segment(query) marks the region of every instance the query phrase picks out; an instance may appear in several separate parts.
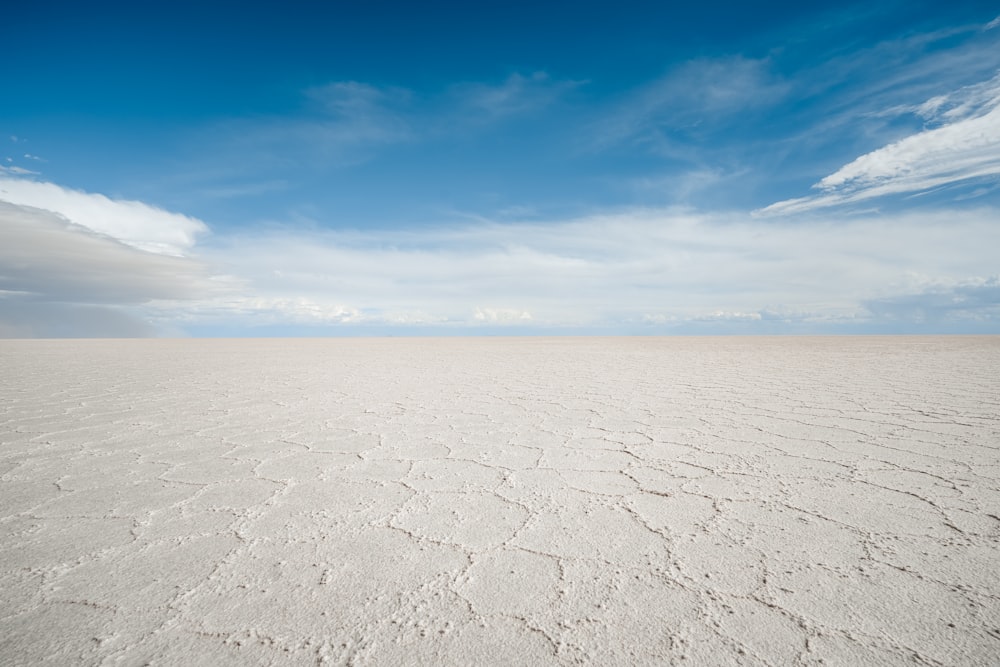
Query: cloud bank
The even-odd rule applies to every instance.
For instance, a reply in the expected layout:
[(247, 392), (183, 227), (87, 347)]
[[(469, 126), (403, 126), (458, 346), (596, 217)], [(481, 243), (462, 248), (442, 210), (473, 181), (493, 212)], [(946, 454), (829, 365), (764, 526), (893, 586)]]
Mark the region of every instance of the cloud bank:
[[(70, 196), (53, 204), (76, 217), (78, 209), (73, 205), (85, 200), (89, 205), (80, 217), (93, 226), (79, 225), (52, 211), (0, 201), (0, 337), (73, 336), (137, 336), (157, 334), (157, 329), (137, 315), (135, 309), (142, 304), (161, 299), (180, 300), (202, 299), (225, 286), (212, 278), (204, 265), (190, 258), (176, 256), (194, 241), (188, 235), (204, 227), (185, 217), (169, 214), (135, 202), (126, 202), (118, 212), (114, 201), (70, 191)], [(138, 246), (151, 246), (172, 254), (161, 254), (143, 250)], [(122, 233), (127, 239), (120, 240), (106, 234), (107, 229)], [(46, 191), (67, 192), (51, 184), (29, 184), (47, 186)], [(176, 226), (170, 230), (161, 228), (166, 222)], [(112, 211), (108, 219), (101, 218), (102, 212)], [(128, 217), (134, 211), (145, 217)]]
[[(199, 244), (196, 234), (207, 228), (200, 221), (129, 202), (72, 192), (73, 197), (55, 202), (67, 214), (91, 223), (86, 226), (50, 210), (0, 202), (0, 335), (139, 335), (152, 332), (265, 331), (284, 326), (317, 333), (331, 331), (454, 330), (657, 332), (767, 331), (772, 330), (834, 331), (839, 327), (1000, 325), (995, 253), (1000, 241), (996, 209), (912, 211), (891, 216), (760, 219), (741, 213), (706, 213), (674, 208), (628, 209), (560, 221), (518, 222), (475, 221), (411, 230), (342, 231), (275, 226), (214, 235)], [(82, 199), (112, 212), (109, 222), (87, 217), (62, 203)], [(142, 213), (127, 224), (115, 223), (133, 211)], [(31, 183), (56, 192), (68, 192), (56, 185)]]
[[(832, 218), (822, 222), (761, 221), (744, 214), (704, 214), (672, 209), (632, 210), (560, 222), (532, 223), (481, 222), (413, 231), (350, 232), (273, 230), (219, 239), (204, 255), (244, 281), (251, 297), (168, 305), (192, 323), (226, 317), (250, 327), (288, 322), (317, 326), (370, 326), (421, 325), (438, 327), (529, 326), (542, 332), (557, 328), (640, 330), (659, 327), (664, 330), (700, 323), (703, 331), (720, 322), (809, 323), (817, 327), (865, 323), (889, 316), (884, 305), (897, 298), (938, 300), (943, 285), (988, 284), (996, 272), (994, 247), (1000, 246), (995, 209), (915, 212), (890, 218)], [(979, 298), (960, 303), (940, 320), (997, 318), (988, 291)]]

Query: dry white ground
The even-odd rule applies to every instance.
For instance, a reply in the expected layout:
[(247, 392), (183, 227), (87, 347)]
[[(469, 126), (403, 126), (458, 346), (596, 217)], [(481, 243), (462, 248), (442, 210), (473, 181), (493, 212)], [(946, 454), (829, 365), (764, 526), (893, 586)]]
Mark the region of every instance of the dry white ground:
[(742, 338), (12, 341), (0, 342), (0, 659), (6, 665), (435, 664), (1000, 665), (1000, 337), (885, 338)]

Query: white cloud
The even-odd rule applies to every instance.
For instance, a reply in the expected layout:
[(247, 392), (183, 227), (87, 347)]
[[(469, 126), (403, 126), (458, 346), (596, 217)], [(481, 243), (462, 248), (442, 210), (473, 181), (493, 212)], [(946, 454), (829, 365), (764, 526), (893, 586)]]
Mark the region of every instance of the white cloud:
[(24, 207), (30, 207), (54, 213), (71, 222), (129, 245), (149, 252), (182, 257), (194, 244), (198, 236), (209, 230), (204, 223), (192, 217), (166, 211), (138, 201), (111, 199), (103, 195), (69, 189), (50, 183), (24, 179), (0, 178), (0, 201)]
[(761, 312), (731, 312), (716, 310), (716, 311), (691, 318), (696, 321), (729, 321), (733, 320), (738, 321), (746, 320), (757, 321), (762, 319)]
[[(201, 260), (147, 252), (49, 212), (26, 206), (0, 203), (0, 329), (14, 335), (62, 335), (75, 316), (81, 320), (81, 333), (139, 335), (155, 323), (160, 331), (189, 327), (299, 326), (304, 327), (464, 327), (603, 328), (619, 326), (740, 330), (799, 323), (823, 325), (863, 321), (931, 321), (921, 312), (937, 312), (937, 321), (961, 320), (1000, 323), (1000, 295), (987, 277), (995, 274), (1000, 235), (997, 209), (918, 211), (890, 216), (760, 220), (744, 214), (701, 214), (679, 209), (636, 209), (543, 223), (477, 221), (434, 228), (352, 231), (272, 227), (215, 237), (211, 246), (183, 246)], [(943, 293), (964, 299), (959, 306), (944, 308)], [(922, 311), (910, 305), (921, 298)]]
[[(244, 293), (256, 295), (267, 313), (282, 299), (303, 299), (332, 314), (326, 321), (353, 324), (438, 324), (450, 326), (521, 323), (537, 327), (598, 327), (631, 322), (670, 326), (687, 322), (833, 322), (866, 316), (865, 303), (920, 291), (928, 280), (954, 280), (995, 272), (995, 247), (1000, 247), (1000, 228), (995, 224), (997, 210), (919, 212), (891, 217), (853, 217), (823, 221), (761, 220), (740, 214), (702, 215), (676, 210), (636, 210), (553, 223), (477, 223), (416, 231), (351, 232), (278, 230), (221, 239), (206, 254), (245, 281)], [(305, 321), (307, 308), (299, 308), (296, 321)], [(248, 313), (259, 305), (251, 300), (243, 303)]]
[(299, 296), (279, 296), (260, 294), (235, 293), (221, 296), (182, 301), (170, 300), (153, 300), (144, 310), (160, 321), (175, 325), (192, 322), (233, 325), (250, 328), (280, 324), (309, 326), (363, 322), (366, 318), (358, 309), (320, 297), (310, 298)]
[(796, 213), (831, 206), (868, 200), (887, 195), (919, 192), (942, 186), (975, 179), (1000, 177), (1000, 75), (988, 81), (964, 88), (948, 96), (937, 96), (911, 109), (935, 126), (861, 156), (812, 186), (821, 194), (778, 202), (758, 211), (763, 215)]
[(924, 286), (919, 290), (866, 301), (865, 306), (869, 311), (884, 319), (936, 323), (948, 320), (955, 321), (979, 321), (995, 323), (1000, 319), (1000, 277), (995, 275), (988, 277), (976, 277), (957, 281), (953, 280), (939, 281)]
[[(8, 167), (0, 165), (0, 174), (6, 173), (15, 176), (29, 176), (38, 175), (39, 172), (27, 169), (16, 165)], [(2, 191), (0, 191), (0, 196), (2, 196)], [(13, 160), (8, 159), (9, 162)]]
[(500, 323), (524, 323), (533, 320), (529, 312), (516, 309), (502, 308), (483, 308), (477, 307), (474, 311), (472, 320), (479, 322)]

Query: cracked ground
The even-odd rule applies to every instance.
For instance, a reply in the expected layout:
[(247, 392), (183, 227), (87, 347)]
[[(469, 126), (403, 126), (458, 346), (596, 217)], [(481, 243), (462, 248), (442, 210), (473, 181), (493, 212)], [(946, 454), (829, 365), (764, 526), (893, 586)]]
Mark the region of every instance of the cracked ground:
[(535, 664), (540, 665), (983, 665), (1000, 663), (1000, 337), (874, 337), (870, 338), (552, 338), (257, 340), (4, 341), (0, 348), (0, 660), (5, 665)]

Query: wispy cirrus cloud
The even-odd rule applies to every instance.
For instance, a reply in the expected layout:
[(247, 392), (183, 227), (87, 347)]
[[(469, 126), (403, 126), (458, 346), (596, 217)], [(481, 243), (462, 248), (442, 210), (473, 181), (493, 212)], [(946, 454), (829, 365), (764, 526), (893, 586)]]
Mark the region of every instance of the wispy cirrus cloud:
[(242, 179), (250, 175), (256, 181), (260, 180), (259, 172), (270, 173), (305, 167), (311, 169), (333, 166), (347, 166), (366, 161), (380, 149), (416, 140), (420, 136), (414, 123), (411, 91), (398, 87), (378, 86), (356, 81), (336, 81), (302, 90), (299, 109), (282, 114), (233, 118), (219, 121), (204, 131), (198, 144), (212, 147), (210, 151), (199, 155), (198, 161), (214, 165), (208, 171), (226, 179), (224, 183), (212, 185), (216, 189), (230, 189), (242, 186)]
[(501, 82), (471, 81), (456, 83), (431, 91), (418, 91), (404, 87), (349, 80), (329, 82), (302, 90), (299, 106), (282, 114), (233, 118), (220, 121), (203, 131), (197, 143), (199, 152), (194, 161), (202, 166), (201, 172), (217, 173), (209, 190), (232, 190), (243, 187), (245, 180), (269, 182), (286, 178), (285, 174), (306, 168), (313, 174), (326, 169), (342, 169), (369, 162), (401, 146), (422, 147), (479, 133), (516, 118), (528, 117), (554, 104), (582, 82), (554, 79), (544, 72), (525, 74), (514, 72)]
[(451, 101), (452, 111), (456, 116), (479, 123), (497, 121), (505, 118), (532, 113), (543, 109), (556, 101), (568, 92), (584, 83), (579, 81), (553, 80), (547, 73), (539, 71), (526, 76), (519, 73), (513, 73), (499, 85), (480, 82), (467, 82), (453, 85), (446, 95)]
[(593, 125), (593, 148), (608, 148), (622, 142), (647, 144), (670, 153), (670, 146), (690, 135), (708, 133), (738, 118), (740, 114), (768, 107), (780, 101), (790, 90), (790, 84), (772, 72), (770, 60), (733, 56), (722, 58), (693, 60), (680, 65), (663, 77), (632, 92), (619, 106)]
[(405, 88), (389, 86), (377, 86), (355, 81), (340, 81), (310, 88), (305, 91), (305, 96), (315, 109), (312, 129), (317, 131), (316, 140), (338, 143), (392, 143), (412, 138), (412, 122), (409, 116), (409, 107), (413, 100), (413, 93)]
[(441, 123), (451, 129), (455, 122), (489, 123), (515, 116), (527, 114), (543, 109), (583, 82), (564, 80), (555, 80), (542, 70), (526, 75), (515, 72), (499, 83), (469, 81), (454, 84), (438, 92), (419, 95), (414, 91), (402, 87), (373, 85), (354, 81), (334, 82), (305, 90), (306, 97), (328, 124), (356, 129), (354, 136), (361, 140), (388, 141), (415, 138), (427, 138), (439, 132)]
[[(897, 36), (857, 49), (846, 49), (827, 35), (829, 27), (824, 24), (800, 35), (801, 43), (792, 41), (765, 58), (753, 59), (737, 56), (689, 61), (664, 77), (627, 94), (618, 106), (591, 127), (591, 148), (614, 149), (621, 155), (638, 148), (666, 158), (663, 193), (678, 201), (676, 184), (690, 179), (677, 166), (685, 163), (687, 172), (723, 175), (699, 198), (703, 203), (725, 201), (771, 203), (760, 200), (779, 183), (798, 182), (805, 175), (813, 175), (815, 182), (857, 157), (958, 118), (960, 104), (953, 104), (949, 117), (942, 115), (936, 125), (916, 108), (925, 103), (951, 97), (962, 85), (972, 89), (993, 77), (1000, 63), (995, 34), (982, 34), (981, 25), (965, 25)], [(828, 57), (822, 59), (798, 57), (823, 40), (830, 44)], [(972, 104), (973, 94), (961, 96)], [(849, 21), (840, 31), (852, 28)]]
[(7, 166), (0, 165), (0, 174), (8, 174), (16, 177), (21, 176), (31, 176), (40, 175), (40, 172), (15, 165)]
[(978, 179), (1000, 177), (1000, 74), (988, 81), (966, 87), (949, 94), (936, 96), (918, 105), (893, 108), (894, 113), (911, 112), (923, 118), (928, 128), (861, 156), (821, 180), (812, 187), (820, 192), (816, 195), (777, 202), (759, 210), (761, 215), (781, 215), (869, 200), (882, 196), (922, 192), (933, 188)]

